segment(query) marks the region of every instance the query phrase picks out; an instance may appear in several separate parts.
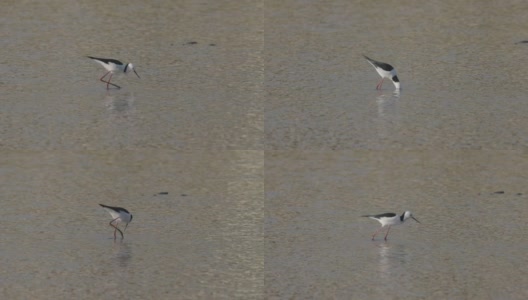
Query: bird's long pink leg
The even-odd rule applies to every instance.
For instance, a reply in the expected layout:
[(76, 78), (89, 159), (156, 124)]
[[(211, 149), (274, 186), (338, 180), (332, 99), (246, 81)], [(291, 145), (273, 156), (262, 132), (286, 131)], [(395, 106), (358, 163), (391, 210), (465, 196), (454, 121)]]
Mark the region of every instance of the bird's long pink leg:
[(112, 225), (110, 226), (114, 227), (115, 231), (114, 232), (114, 241), (116, 238), (116, 232), (119, 231), (122, 237), (123, 240), (124, 237), (123, 232), (116, 226)]
[[(111, 79), (113, 74), (110, 71), (106, 73), (100, 78), (100, 82), (101, 81), (105, 83), (107, 83), (107, 89), (109, 89), (109, 85), (112, 85), (118, 88), (119, 88), (121, 87), (112, 83), (110, 83)], [(110, 77), (108, 81), (103, 80), (103, 78), (107, 76), (110, 72)]]
[(381, 90), (382, 85), (384, 80), (384, 76), (378, 84), (376, 88), (377, 90)]
[[(116, 238), (117, 227), (113, 225), (113, 222), (117, 220), (119, 218), (117, 218), (113, 219), (112, 221), (110, 221), (109, 225), (115, 229), (114, 232), (114, 241)], [(107, 74), (109, 73), (105, 74), (105, 77)], [(104, 76), (101, 79), (102, 82), (102, 79)]]
[(387, 240), (387, 237), (389, 233), (391, 226), (389, 226), (386, 234), (384, 239)]
[(105, 83), (109, 83), (108, 82), (103, 80), (103, 78), (105, 78), (110, 72), (110, 71), (106, 73), (100, 78), (100, 82), (101, 81)]
[(112, 226), (115, 228), (114, 235), (114, 241), (116, 238), (116, 231), (119, 231), (122, 237), (123, 240), (124, 237), (123, 232), (116, 226)]
[(372, 239), (373, 241), (375, 238), (375, 236), (385, 227), (382, 227), (380, 228), (373, 234)]
[(121, 88), (121, 87), (115, 84), (111, 83), (110, 83), (113, 73), (112, 74), (111, 72), (110, 77), (107, 83), (107, 89), (109, 89), (108, 85), (112, 85), (119, 89)]
[(118, 219), (119, 219), (119, 217), (115, 219), (114, 219), (108, 224), (115, 229), (114, 234), (114, 241), (116, 238), (116, 232), (119, 231), (122, 237), (122, 239), (124, 238), (123, 233), (119, 228), (112, 223), (117, 220)]
[(110, 81), (112, 77), (112, 73), (111, 73), (108, 81), (107, 82), (107, 91), (109, 88)]

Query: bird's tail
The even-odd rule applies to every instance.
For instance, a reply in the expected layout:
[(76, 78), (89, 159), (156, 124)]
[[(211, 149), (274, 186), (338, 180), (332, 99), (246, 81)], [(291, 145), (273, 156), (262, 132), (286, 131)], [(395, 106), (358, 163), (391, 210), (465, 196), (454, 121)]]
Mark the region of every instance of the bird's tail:
[(363, 54), (361, 55), (368, 61), (372, 63), (375, 63), (376, 61)]
[(365, 59), (373, 66), (376, 68), (376, 64), (378, 62), (370, 58), (363, 54), (362, 54)]

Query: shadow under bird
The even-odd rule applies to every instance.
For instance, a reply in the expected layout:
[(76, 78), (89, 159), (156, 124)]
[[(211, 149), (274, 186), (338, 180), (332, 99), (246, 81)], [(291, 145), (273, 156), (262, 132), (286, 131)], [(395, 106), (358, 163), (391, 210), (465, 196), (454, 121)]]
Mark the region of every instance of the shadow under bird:
[(376, 235), (385, 227), (388, 226), (388, 228), (384, 239), (386, 240), (390, 230), (391, 226), (396, 225), (400, 225), (404, 223), (407, 219), (411, 218), (417, 222), (420, 223), (417, 219), (413, 217), (412, 213), (409, 211), (405, 211), (402, 215), (398, 215), (394, 213), (387, 213), (375, 215), (364, 215), (360, 217), (367, 217), (375, 220), (381, 223), (382, 226), (372, 235), (372, 240), (374, 240)]
[[(124, 64), (124, 63), (116, 59), (100, 58), (90, 56), (86, 56), (95, 61), (103, 66), (108, 72), (103, 75), (99, 80), (107, 84), (107, 89), (109, 89), (109, 84), (119, 89), (122, 88), (117, 85), (110, 82), (113, 74), (118, 73), (122, 73), (126, 74), (132, 72), (136, 74), (139, 79), (140, 77), (134, 68), (133, 64), (131, 63)], [(109, 73), (110, 75), (108, 81), (103, 80)]]
[(117, 231), (119, 231), (123, 240), (124, 236), (123, 233), (118, 227), (119, 223), (126, 223), (125, 230), (124, 228), (125, 232), (127, 227), (130, 222), (131, 222), (133, 218), (132, 214), (129, 213), (129, 211), (121, 207), (117, 207), (109, 206), (103, 204), (99, 204), (100, 206), (104, 208), (109, 212), (113, 219), (109, 224), (109, 225), (115, 229), (114, 232), (114, 240), (116, 239), (116, 235)]
[(400, 82), (397, 76), (397, 74), (395, 68), (389, 64), (377, 61), (370, 58), (364, 55), (363, 56), (375, 69), (382, 78), (381, 81), (377, 84), (376, 88), (377, 90), (381, 90), (382, 85), (385, 78), (386, 78), (390, 79), (393, 83), (396, 89), (400, 89)]

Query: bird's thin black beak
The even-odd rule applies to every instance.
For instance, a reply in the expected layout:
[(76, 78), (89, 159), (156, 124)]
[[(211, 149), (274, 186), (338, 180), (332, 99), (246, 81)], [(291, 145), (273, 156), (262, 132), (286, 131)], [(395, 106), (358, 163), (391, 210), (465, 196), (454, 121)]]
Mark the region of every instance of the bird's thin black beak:
[(139, 79), (140, 77), (136, 71), (135, 70), (134, 68), (133, 70), (135, 74), (136, 74)]
[[(410, 217), (415, 220), (417, 222), (421, 224), (417, 219), (412, 216)], [(127, 223), (127, 225), (128, 225), (128, 224)]]

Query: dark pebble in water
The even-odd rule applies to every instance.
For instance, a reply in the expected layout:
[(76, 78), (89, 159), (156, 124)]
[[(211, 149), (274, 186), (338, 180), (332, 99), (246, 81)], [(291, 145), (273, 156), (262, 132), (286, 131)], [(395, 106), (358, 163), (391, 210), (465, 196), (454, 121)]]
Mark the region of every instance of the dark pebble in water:
[(157, 194), (162, 195), (167, 195), (170, 193), (166, 192), (160, 192)]
[(520, 41), (515, 44), (524, 43), (528, 43), (528, 40), (522, 40), (524, 41)]
[(212, 43), (213, 44), (209, 44), (209, 46), (216, 46), (216, 44)]
[(518, 196), (524, 195), (521, 193), (517, 193)]
[(503, 194), (506, 192), (502, 191), (498, 191), (494, 192), (494, 194)]
[(182, 194), (180, 195), (184, 197), (187, 196), (187, 194), (183, 194), (185, 193)]
[(195, 41), (191, 41), (186, 43), (189, 45), (193, 45), (199, 43)]

